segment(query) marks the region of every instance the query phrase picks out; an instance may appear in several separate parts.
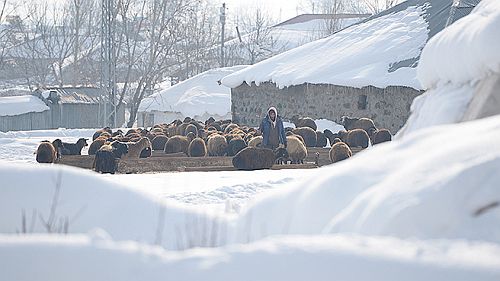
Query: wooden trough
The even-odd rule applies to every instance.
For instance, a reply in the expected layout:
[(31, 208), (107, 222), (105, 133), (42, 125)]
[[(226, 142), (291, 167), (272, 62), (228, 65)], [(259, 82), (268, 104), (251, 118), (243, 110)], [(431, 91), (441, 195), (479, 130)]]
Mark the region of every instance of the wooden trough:
[[(232, 157), (188, 157), (183, 153), (168, 154), (158, 151), (154, 151), (151, 158), (131, 159), (124, 159), (118, 160), (118, 173), (143, 173), (166, 172), (219, 171), (236, 171), (232, 164)], [(329, 157), (329, 148), (308, 148), (308, 155), (303, 164), (274, 165), (271, 169), (275, 170), (288, 169), (309, 169), (331, 164)], [(93, 169), (94, 156), (90, 155), (77, 155), (73, 156), (64, 156), (55, 163), (66, 165), (87, 169)], [(353, 154), (358, 153), (361, 149), (354, 149)]]

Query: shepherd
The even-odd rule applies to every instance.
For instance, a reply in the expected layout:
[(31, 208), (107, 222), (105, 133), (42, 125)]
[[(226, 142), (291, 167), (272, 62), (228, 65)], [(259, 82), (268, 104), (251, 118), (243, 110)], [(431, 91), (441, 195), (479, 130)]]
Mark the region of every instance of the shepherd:
[(263, 136), (262, 147), (267, 148), (274, 150), (277, 148), (283, 147), (286, 148), (287, 144), (286, 136), (282, 120), (280, 116), (279, 116), (275, 107), (270, 107), (265, 118), (263, 120), (259, 128)]

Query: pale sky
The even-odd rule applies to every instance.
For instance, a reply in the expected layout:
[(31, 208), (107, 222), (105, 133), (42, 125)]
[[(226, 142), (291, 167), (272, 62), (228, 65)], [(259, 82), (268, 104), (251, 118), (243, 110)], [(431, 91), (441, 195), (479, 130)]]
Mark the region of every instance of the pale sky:
[[(227, 14), (228, 20), (233, 20), (242, 9), (243, 11), (257, 7), (261, 8), (263, 10), (268, 10), (269, 16), (278, 21), (284, 21), (297, 15), (297, 11), (301, 13), (305, 12), (299, 9), (298, 8), (303, 0), (231, 0), (208, 0), (212, 2), (215, 7), (220, 6), (224, 1), (227, 6)], [(23, 2), (43, 2), (49, 4), (61, 2), (58, 0), (6, 0), (11, 4), (18, 5)]]

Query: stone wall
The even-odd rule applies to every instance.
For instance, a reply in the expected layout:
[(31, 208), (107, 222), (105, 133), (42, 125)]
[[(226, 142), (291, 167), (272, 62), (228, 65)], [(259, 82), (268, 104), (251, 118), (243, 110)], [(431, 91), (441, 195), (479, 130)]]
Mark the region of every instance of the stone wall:
[(396, 133), (404, 124), (410, 115), (410, 106), (414, 98), (424, 92), (407, 87), (393, 86), (383, 89), (370, 86), (359, 89), (350, 87), (321, 84), (304, 84), (281, 89), (277, 88), (274, 83), (263, 83), (258, 86), (254, 84), (250, 86), (244, 83), (231, 91), (233, 121), (252, 126), (258, 126), (270, 106), (274, 106), (278, 109), (278, 113), (286, 120), (295, 115), (306, 116), (316, 119), (325, 118), (339, 123), (342, 116), (368, 117), (373, 119), (377, 127), (389, 129), (392, 133)]

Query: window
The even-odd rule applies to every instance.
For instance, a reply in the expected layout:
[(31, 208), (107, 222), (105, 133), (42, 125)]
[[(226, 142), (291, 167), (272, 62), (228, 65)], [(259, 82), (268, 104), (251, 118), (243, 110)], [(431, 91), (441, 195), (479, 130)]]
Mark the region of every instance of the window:
[(358, 99), (358, 109), (361, 110), (366, 110), (367, 108), (367, 96), (365, 95), (360, 95)]

